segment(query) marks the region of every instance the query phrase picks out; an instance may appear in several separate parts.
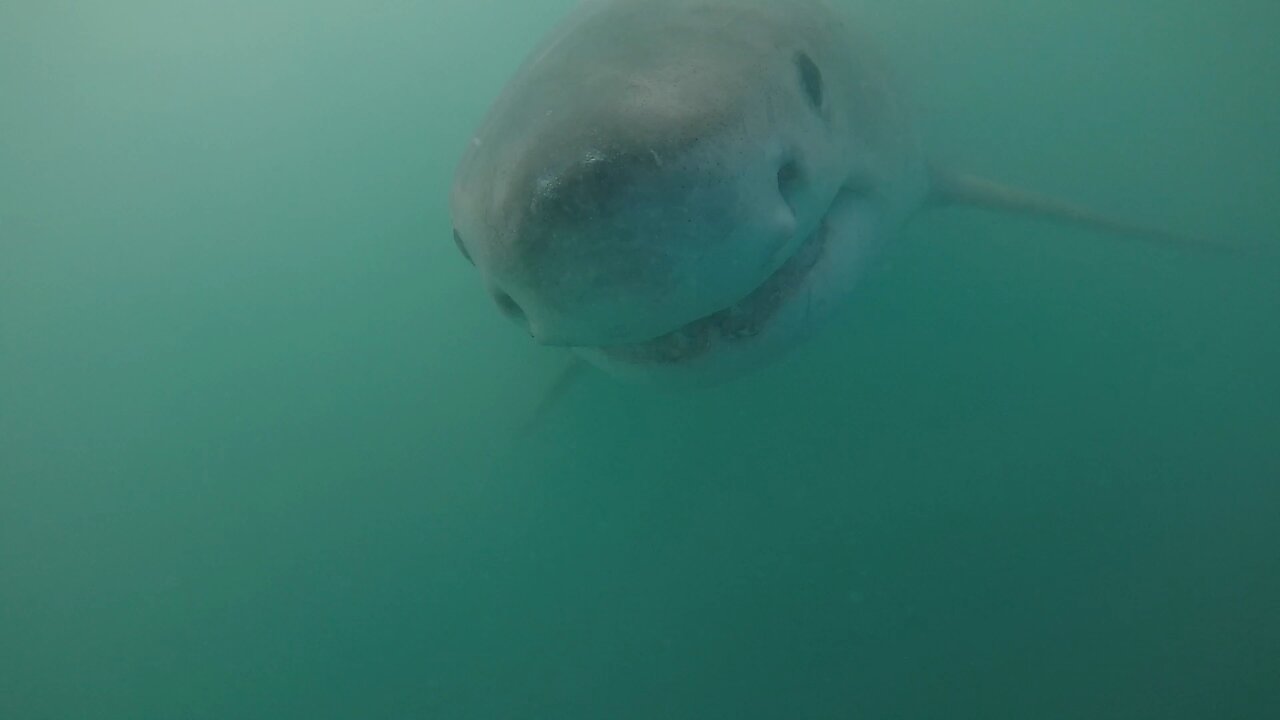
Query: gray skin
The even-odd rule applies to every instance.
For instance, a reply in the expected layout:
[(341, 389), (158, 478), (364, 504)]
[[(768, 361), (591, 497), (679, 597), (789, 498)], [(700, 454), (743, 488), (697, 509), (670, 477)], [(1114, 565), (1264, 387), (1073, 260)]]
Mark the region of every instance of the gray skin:
[(477, 269), (498, 306), (542, 344), (566, 347), (615, 374), (701, 384), (718, 381), (758, 366), (798, 343), (845, 299), (880, 249), (926, 200), (930, 181), (917, 136), (887, 74), (841, 16), (820, 0), (588, 0), (575, 10), (514, 75), (475, 134), (457, 170), (451, 205), (457, 244)]

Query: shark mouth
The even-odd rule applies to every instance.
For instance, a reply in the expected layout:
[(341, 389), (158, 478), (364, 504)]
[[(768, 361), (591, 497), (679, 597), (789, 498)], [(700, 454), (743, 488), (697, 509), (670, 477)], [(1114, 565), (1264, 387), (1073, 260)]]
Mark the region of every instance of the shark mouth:
[(830, 233), (825, 220), (797, 249), (783, 265), (747, 296), (730, 306), (651, 340), (633, 344), (605, 346), (596, 349), (610, 359), (636, 364), (678, 364), (690, 361), (710, 351), (719, 344), (748, 340), (763, 331), (785, 301), (792, 297), (824, 255)]

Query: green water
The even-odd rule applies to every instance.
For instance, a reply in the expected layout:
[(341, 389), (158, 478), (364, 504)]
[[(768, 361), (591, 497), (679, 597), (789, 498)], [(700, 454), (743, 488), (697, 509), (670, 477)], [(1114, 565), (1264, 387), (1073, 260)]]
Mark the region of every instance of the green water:
[[(0, 6), (0, 716), (3, 720), (341, 718), (516, 719), (1212, 719), (1280, 716), (1280, 261), (1171, 251), (960, 209), (915, 222), (845, 316), (782, 365), (710, 392), (662, 393), (589, 375), (530, 436), (518, 434), (563, 360), (534, 346), (497, 313), (451, 242), (446, 202), (455, 160), (509, 71), (572, 1), (209, 2), (8, 0)], [(1280, 226), (1280, 12), (1270, 0), (1031, 3), (866, 0), (866, 12), (915, 97), (930, 144), (948, 162), (1187, 232), (1265, 240)]]

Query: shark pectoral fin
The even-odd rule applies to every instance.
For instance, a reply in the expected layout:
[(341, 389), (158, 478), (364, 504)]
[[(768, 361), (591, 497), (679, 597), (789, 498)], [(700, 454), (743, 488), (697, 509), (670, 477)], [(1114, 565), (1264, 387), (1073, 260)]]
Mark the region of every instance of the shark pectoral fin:
[(569, 362), (560, 372), (552, 383), (547, 388), (532, 415), (519, 432), (519, 437), (526, 437), (536, 429), (555, 406), (568, 392), (588, 367), (585, 361), (575, 356)]
[(1110, 217), (1079, 205), (967, 174), (953, 172), (935, 167), (931, 169), (931, 189), (929, 203), (936, 206), (964, 205), (1042, 218), (1123, 237), (1164, 244), (1204, 250), (1232, 251), (1244, 249), (1232, 243), (1183, 235), (1154, 227)]

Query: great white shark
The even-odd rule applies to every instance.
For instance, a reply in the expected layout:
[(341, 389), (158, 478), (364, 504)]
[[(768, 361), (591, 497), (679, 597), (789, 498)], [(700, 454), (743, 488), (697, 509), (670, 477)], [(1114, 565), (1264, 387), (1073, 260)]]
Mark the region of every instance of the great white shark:
[(1084, 208), (933, 166), (925, 152), (909, 108), (878, 56), (844, 17), (822, 0), (584, 0), (539, 46), (510, 80), (476, 131), (458, 166), (451, 199), (454, 239), (499, 309), (543, 345), (562, 346), (613, 374), (685, 383), (713, 383), (763, 365), (810, 335), (849, 295), (902, 225), (930, 206), (968, 204), (1039, 215), (1123, 234), (1178, 242), (1171, 234), (1102, 217)]

